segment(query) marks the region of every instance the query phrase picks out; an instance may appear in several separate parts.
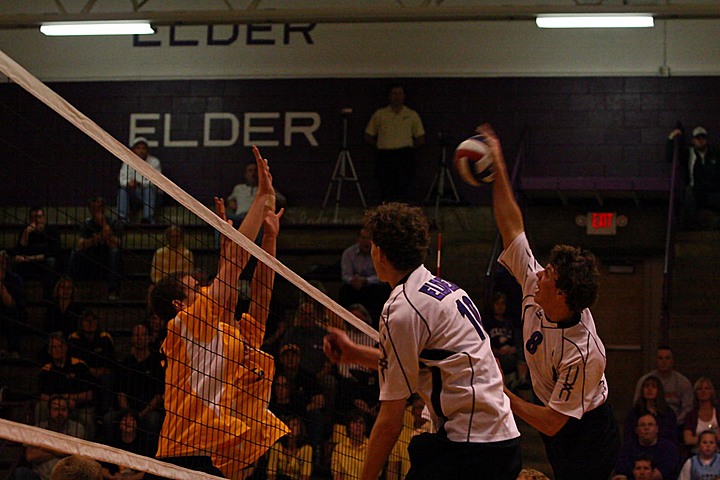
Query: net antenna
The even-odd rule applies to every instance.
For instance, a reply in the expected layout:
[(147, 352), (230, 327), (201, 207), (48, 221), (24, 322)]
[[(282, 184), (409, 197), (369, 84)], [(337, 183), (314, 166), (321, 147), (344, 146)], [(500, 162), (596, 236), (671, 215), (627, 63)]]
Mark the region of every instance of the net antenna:
[(460, 198), (453, 179), (447, 164), (447, 152), (450, 139), (445, 133), (439, 132), (438, 137), (441, 152), (438, 167), (425, 199), (425, 204), (429, 203), (433, 193), (435, 193), (434, 204), (434, 222), (437, 226), (439, 215), (439, 207), (441, 202), (445, 197), (445, 182), (447, 181), (452, 195), (451, 200), (455, 203), (460, 203)]
[(334, 169), (323, 201), (322, 208), (326, 208), (333, 186), (337, 186), (335, 201), (334, 222), (338, 222), (338, 217), (343, 181), (355, 183), (363, 208), (367, 208), (365, 199), (347, 143), (348, 119), (352, 112), (352, 108), (343, 108), (340, 112), (342, 120), (342, 136), (341, 149), (338, 155)]

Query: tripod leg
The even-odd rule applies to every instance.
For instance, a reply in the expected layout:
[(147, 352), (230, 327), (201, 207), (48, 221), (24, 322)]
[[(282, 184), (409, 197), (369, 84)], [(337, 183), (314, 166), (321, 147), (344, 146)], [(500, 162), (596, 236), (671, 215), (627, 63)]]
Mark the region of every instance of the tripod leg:
[(460, 197), (457, 190), (452, 176), (449, 169), (446, 166), (445, 171), (445, 173), (452, 192), (453, 193), (453, 197), (456, 202), (460, 202)]
[(347, 158), (349, 167), (351, 171), (352, 175), (351, 179), (355, 182), (358, 192), (363, 208), (367, 208), (367, 206), (361, 186), (349, 151), (346, 151)]
[(336, 181), (338, 181), (336, 197), (335, 209), (334, 216), (334, 221), (337, 222), (338, 218), (339, 209), (340, 203), (341, 193), (343, 178), (341, 177)]
[(343, 151), (341, 151), (336, 161), (331, 178), (328, 185), (322, 206), (323, 209), (326, 208), (333, 185), (339, 178), (338, 174), (341, 169), (344, 171), (344, 158)]
[(436, 172), (435, 176), (434, 176), (429, 189), (426, 195), (425, 200), (426, 204), (430, 199), (431, 197), (435, 187), (438, 180), (438, 172)]

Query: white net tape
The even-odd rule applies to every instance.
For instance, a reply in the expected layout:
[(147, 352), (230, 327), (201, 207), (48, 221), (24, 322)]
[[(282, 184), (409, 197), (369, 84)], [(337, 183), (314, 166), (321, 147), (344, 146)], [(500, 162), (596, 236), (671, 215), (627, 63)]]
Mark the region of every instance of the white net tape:
[(181, 480), (206, 479), (216, 479), (220, 477), (184, 468), (108, 446), (80, 439), (44, 429), (7, 420), (0, 418), (0, 437), (8, 440), (64, 453), (69, 455), (79, 454), (93, 458), (98, 461), (122, 465), (132, 465), (135, 470), (149, 472), (163, 477)]

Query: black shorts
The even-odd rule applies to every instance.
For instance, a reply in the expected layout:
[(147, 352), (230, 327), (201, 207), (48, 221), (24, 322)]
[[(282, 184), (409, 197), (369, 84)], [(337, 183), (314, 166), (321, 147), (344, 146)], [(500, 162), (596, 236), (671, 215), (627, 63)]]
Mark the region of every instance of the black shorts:
[(511, 440), (489, 443), (478, 443), (452, 442), (442, 433), (435, 434), (423, 433), (412, 438), (408, 450), (411, 466), (405, 480), (435, 480), (439, 479), (456, 480), (468, 479), (477, 480), (515, 480), (521, 469), (521, 454), (519, 437)]
[(606, 403), (593, 410), (585, 413), (581, 419), (570, 418), (566, 424), (555, 436), (551, 437), (540, 434), (545, 444), (547, 457), (553, 469), (555, 480), (607, 480), (616, 464), (621, 444), (618, 426), (609, 405)]

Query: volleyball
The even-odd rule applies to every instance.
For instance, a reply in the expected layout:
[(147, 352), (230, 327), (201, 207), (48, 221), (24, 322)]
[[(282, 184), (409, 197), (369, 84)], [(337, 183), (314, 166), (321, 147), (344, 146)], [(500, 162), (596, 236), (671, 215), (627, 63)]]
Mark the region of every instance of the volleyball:
[(467, 183), (473, 186), (479, 186), (492, 182), (494, 178), (494, 171), (491, 167), (494, 160), (493, 154), (482, 135), (476, 135), (465, 140), (458, 145), (455, 152), (454, 163), (455, 169), (462, 180)]

